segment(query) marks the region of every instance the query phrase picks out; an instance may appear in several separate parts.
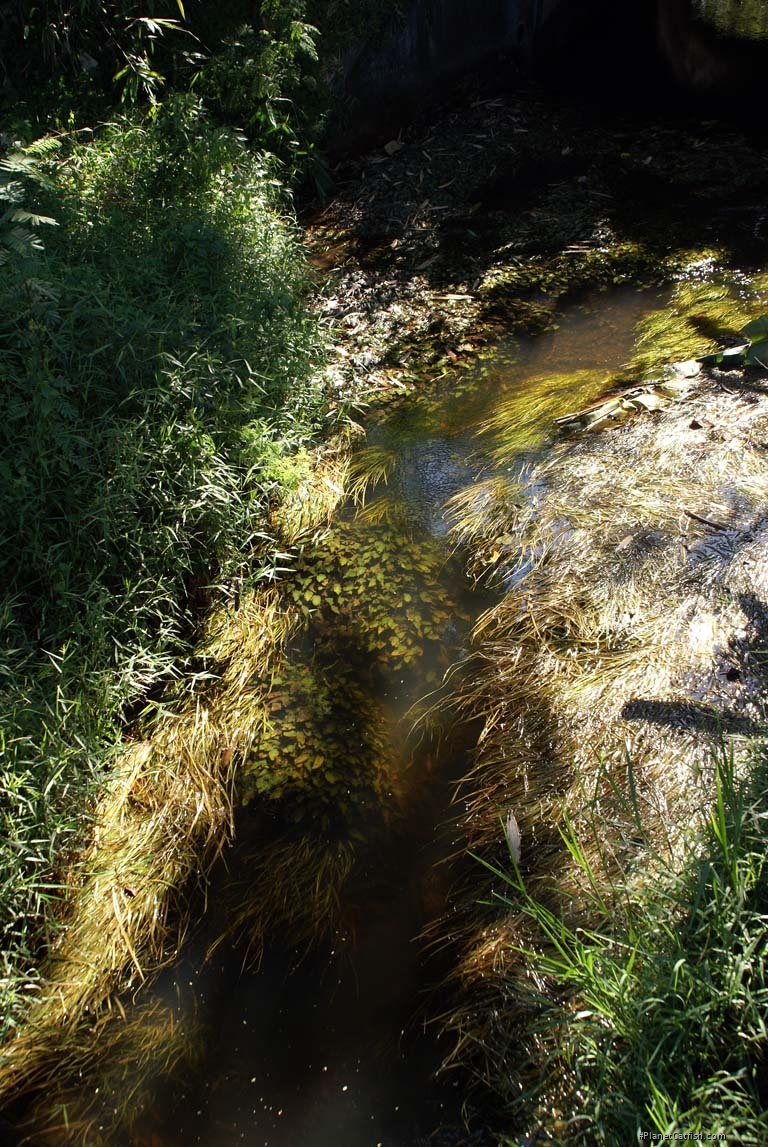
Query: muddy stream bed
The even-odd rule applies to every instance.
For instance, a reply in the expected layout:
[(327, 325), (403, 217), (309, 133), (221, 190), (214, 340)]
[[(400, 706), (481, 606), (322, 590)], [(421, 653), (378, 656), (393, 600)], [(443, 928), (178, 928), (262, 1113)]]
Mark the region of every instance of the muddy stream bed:
[[(448, 599), (456, 604), (454, 616), (441, 615), (443, 658), (437, 667), (429, 650), (400, 673), (379, 673), (380, 702), (407, 785), (400, 795), (401, 814), (388, 825), (373, 817), (355, 851), (355, 873), (331, 935), (319, 943), (282, 945), (275, 936), (257, 959), (246, 941), (223, 943), (206, 962), (205, 954), (221, 923), (213, 909), (188, 944), (182, 962), (163, 975), (154, 995), (175, 1002), (180, 1017), (194, 1009), (205, 1052), (192, 1073), (163, 1085), (153, 1108), (126, 1142), (157, 1147), (252, 1145), (256, 1147), (413, 1147), (417, 1144), (491, 1144), (479, 1111), (465, 1124), (466, 1082), (458, 1072), (434, 1078), (445, 1052), (436, 1021), (447, 1000), (438, 985), (450, 970), (452, 890), (469, 869), (454, 791), (467, 766), (472, 730), (454, 730), (436, 739), (410, 732), (422, 697), (432, 694), (448, 707), (451, 695), (435, 693), (445, 670), (466, 651), (472, 623), (491, 599), (471, 585), (451, 536), (445, 506), (451, 497), (494, 470), (494, 435), (478, 433), (500, 403), (520, 400), (515, 470), (544, 451), (555, 419), (602, 392), (630, 355), (637, 320), (660, 303), (661, 291), (624, 288), (589, 294), (566, 311), (558, 328), (535, 339), (503, 342), (462, 375), (448, 373), (425, 393), (405, 397), (370, 419), (365, 448), (382, 480), (372, 482), (362, 509), (348, 508), (343, 515), (347, 556), (383, 537), (389, 550), (385, 571), (402, 609), (430, 610), (430, 600), (412, 602), (407, 569), (399, 586), (392, 523), (406, 548), (414, 536), (439, 548)], [(237, 831), (235, 847), (214, 880), (208, 900), (215, 902), (230, 880), (247, 878), (248, 851), (265, 825), (244, 813)], [(308, 831), (302, 822), (286, 831), (288, 840)], [(563, 386), (563, 364), (568, 364), (569, 386)], [(340, 831), (328, 822), (325, 833)]]

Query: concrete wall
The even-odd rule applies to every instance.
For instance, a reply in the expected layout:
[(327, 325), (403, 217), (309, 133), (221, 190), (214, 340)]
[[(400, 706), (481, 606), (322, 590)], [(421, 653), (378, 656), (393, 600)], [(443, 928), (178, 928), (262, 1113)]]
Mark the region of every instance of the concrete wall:
[[(410, 0), (401, 16), (395, 16), (376, 42), (363, 42), (342, 63), (342, 78), (339, 88), (340, 125), (344, 123), (344, 106), (347, 110), (347, 122), (355, 122), (357, 136), (373, 131), (378, 123), (383, 130), (417, 104), (419, 99), (450, 79), (483, 66), (494, 67), (503, 55), (507, 68), (524, 70), (532, 55), (535, 35), (547, 18), (570, 0)], [(337, 126), (336, 134), (343, 133), (343, 128)]]

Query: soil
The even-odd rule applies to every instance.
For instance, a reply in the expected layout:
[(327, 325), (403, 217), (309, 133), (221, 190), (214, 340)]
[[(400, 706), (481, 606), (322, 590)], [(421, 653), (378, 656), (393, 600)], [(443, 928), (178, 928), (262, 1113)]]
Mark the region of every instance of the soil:
[(764, 141), (750, 138), (732, 123), (687, 118), (607, 120), (605, 107), (575, 108), (528, 90), (481, 95), (465, 83), (368, 154), (340, 164), (335, 170), (336, 190), (332, 200), (305, 211), (306, 239), (318, 286), (317, 307), (336, 336), (327, 378), (332, 403), (343, 406), (395, 394), (469, 362), (504, 332), (539, 333), (557, 324), (561, 305), (582, 290), (625, 282), (636, 285), (669, 282), (704, 253), (744, 265), (764, 262), (768, 237), (768, 213), (763, 206), (768, 183)]

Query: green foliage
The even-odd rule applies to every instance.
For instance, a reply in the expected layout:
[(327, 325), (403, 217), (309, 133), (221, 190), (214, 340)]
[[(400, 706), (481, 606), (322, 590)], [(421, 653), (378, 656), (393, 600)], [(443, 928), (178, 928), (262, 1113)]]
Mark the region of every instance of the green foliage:
[(729, 348), (705, 356), (699, 360), (703, 365), (714, 366), (730, 369), (751, 366), (768, 369), (768, 315), (763, 315), (747, 323), (740, 333), (749, 339), (749, 343)]
[(268, 705), (269, 721), (247, 761), (242, 789), (245, 800), (257, 796), (280, 803), (288, 820), (311, 823), (324, 831), (359, 817), (366, 805), (370, 806), (368, 816), (380, 816), (395, 793), (399, 796), (399, 774), (403, 764), (397, 750), (395, 731), (382, 703), (375, 698), (371, 677), (362, 661), (312, 659), (292, 658), (283, 671), (272, 674)]
[[(654, 860), (656, 830), (643, 824), (637, 807), (629, 811), (645, 847), (632, 886), (614, 874), (612, 894), (604, 896), (605, 875), (587, 859), (586, 838), (567, 820), (562, 833), (567, 849), (583, 874), (594, 922), (590, 928), (577, 927), (529, 891), (517, 866), (502, 878), (514, 892), (503, 901), (531, 917), (540, 931), (542, 950), (525, 952), (551, 990), (536, 1001), (539, 1033), (553, 1052), (540, 1084), (542, 1096), (568, 1079), (568, 1142), (604, 1143), (634, 1142), (638, 1131), (674, 1134), (720, 1134), (729, 1142), (764, 1144), (768, 1123), (760, 1088), (767, 1048), (768, 980), (766, 973), (766, 923), (768, 919), (768, 870), (766, 866), (766, 760), (759, 760), (749, 781), (737, 782), (731, 756), (717, 750), (714, 803), (675, 866)], [(587, 830), (598, 840), (605, 830), (595, 822)], [(646, 879), (638, 884), (640, 866), (646, 870)]]
[(30, 82), (39, 85), (57, 74), (73, 78), (84, 75), (105, 85), (116, 81), (123, 101), (133, 102), (146, 97), (154, 102), (165, 81), (157, 65), (161, 40), (170, 34), (173, 39), (180, 34), (185, 12), (182, 0), (149, 0), (145, 3), (118, 3), (113, 0), (82, 0), (75, 6), (52, 0), (40, 5), (21, 1), (10, 12), (4, 28), (0, 45), (8, 75), (21, 87)]
[[(333, 100), (332, 81), (342, 55), (359, 39), (368, 37), (392, 17), (392, 6), (379, 0), (261, 0), (257, 17), (248, 22), (232, 13), (235, 30), (224, 34), (220, 42), (209, 45), (212, 52), (191, 81), (213, 115), (244, 131), (251, 140), (280, 159), (286, 180), (299, 178), (312, 180), (321, 195), (327, 191), (331, 180), (319, 147)], [(196, 18), (191, 11), (192, 23), (196, 27)]]
[(30, 189), (50, 189), (50, 185), (41, 166), (41, 161), (55, 153), (59, 146), (57, 140), (45, 139), (24, 150), (16, 149), (0, 161), (0, 205), (5, 205), (0, 216), (0, 265), (6, 264), (12, 256), (22, 259), (43, 250), (43, 243), (37, 229), (41, 227), (57, 226), (57, 220), (29, 209)]
[(287, 590), (315, 634), (329, 641), (352, 642), (368, 661), (376, 660), (393, 675), (416, 663), (429, 649), (434, 683), (438, 679), (438, 670), (448, 668), (446, 635), (453, 621), (466, 619), (456, 596), (443, 585), (444, 552), (430, 537), (418, 537), (395, 522), (353, 522), (340, 524), (320, 545), (304, 555)]
[(284, 165), (288, 178), (307, 172), (321, 179), (322, 165), (315, 149), (321, 131), (327, 96), (321, 86), (316, 41), (319, 30), (302, 19), (304, 7), (302, 0), (293, 0), (288, 4), (262, 3), (263, 28), (242, 28), (237, 36), (226, 41), (207, 62), (195, 78), (195, 87), (215, 115), (246, 132), (249, 137), (278, 158)]
[[(230, 132), (210, 126), (194, 99), (174, 98), (148, 118), (114, 121), (87, 146), (70, 142), (57, 154), (40, 147), (12, 156), (10, 211), (24, 210), (30, 241), (8, 249), (0, 290), (0, 484), (0, 614), (4, 620), (4, 648), (0, 658), (0, 726), (5, 731), (0, 764), (0, 811), (8, 827), (0, 859), (0, 924), (6, 961), (16, 972), (3, 980), (0, 1004), (6, 1023), (13, 1022), (27, 970), (40, 940), (60, 867), (82, 832), (86, 793), (107, 763), (129, 708), (170, 676), (193, 636), (196, 617), (214, 593), (230, 592), (246, 571), (254, 546), (263, 550), (268, 503), (281, 476), (279, 460), (301, 444), (317, 424), (319, 398), (312, 381), (322, 344), (303, 304), (303, 263), (294, 235), (283, 218), (280, 188), (269, 169)], [(42, 252), (35, 237), (42, 216), (55, 219)]]

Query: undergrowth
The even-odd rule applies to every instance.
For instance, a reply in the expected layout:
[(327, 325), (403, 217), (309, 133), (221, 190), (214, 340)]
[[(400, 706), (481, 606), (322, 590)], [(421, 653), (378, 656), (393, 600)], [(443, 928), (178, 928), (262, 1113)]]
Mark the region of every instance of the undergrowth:
[(195, 98), (178, 95), (146, 116), (117, 118), (91, 137), (81, 134), (10, 153), (3, 164), (4, 198), (16, 215), (2, 220), (8, 255), (0, 288), (0, 481), (0, 607), (4, 636), (0, 667), (0, 817), (0, 927), (3, 967), (0, 977), (0, 1034), (9, 1035), (34, 989), (34, 963), (49, 937), (51, 912), (64, 871), (83, 841), (85, 812), (129, 718), (172, 677), (181, 672), (205, 606), (272, 572), (267, 522), (269, 503), (292, 479), (292, 456), (318, 427), (322, 400), (315, 381), (322, 341), (305, 309), (303, 261), (274, 172), (232, 132), (210, 125)]
[(727, 1142), (762, 1144), (768, 1133), (764, 1086), (768, 1006), (768, 982), (765, 963), (768, 913), (768, 872), (766, 868), (768, 763), (764, 748), (746, 779), (736, 778), (732, 753), (721, 745), (714, 752), (715, 779), (713, 803), (680, 849), (668, 849), (663, 824), (648, 824), (637, 803), (625, 805), (643, 847), (623, 872), (604, 870), (592, 846), (606, 835), (593, 808), (578, 830), (567, 817), (560, 834), (581, 876), (590, 926), (576, 927), (566, 908), (555, 910), (530, 890), (514, 860), (512, 872), (499, 873), (509, 890), (500, 897), (507, 907), (523, 911), (535, 924), (539, 940), (523, 953), (546, 987), (532, 1002), (536, 1029), (546, 1064), (537, 1083), (519, 1103), (561, 1143), (635, 1143), (639, 1133), (721, 1136)]

